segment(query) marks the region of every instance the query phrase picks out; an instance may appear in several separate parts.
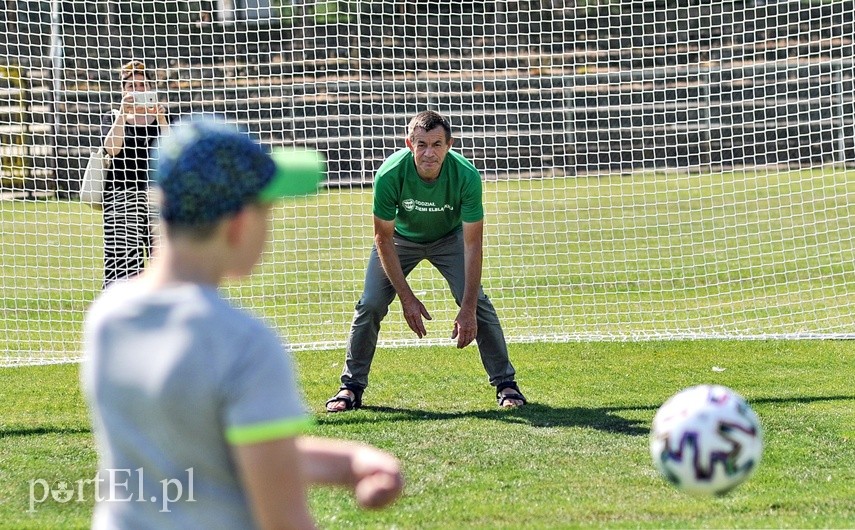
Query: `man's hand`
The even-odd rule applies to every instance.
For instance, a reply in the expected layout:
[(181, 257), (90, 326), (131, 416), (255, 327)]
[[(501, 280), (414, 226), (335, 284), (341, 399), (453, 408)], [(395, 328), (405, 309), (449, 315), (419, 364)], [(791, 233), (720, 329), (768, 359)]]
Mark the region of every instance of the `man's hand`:
[(420, 338), (426, 336), (426, 330), (422, 317), (432, 319), (426, 308), (410, 289), (400, 263), (394, 243), (394, 221), (386, 221), (374, 216), (375, 247), (385, 274), (394, 288), (400, 300), (404, 316), (410, 329)]
[(404, 316), (410, 329), (420, 338), (424, 337), (427, 333), (422, 316), (428, 320), (433, 320), (425, 307), (417, 297), (413, 296), (411, 298), (403, 299), (401, 301)]
[(470, 344), (477, 336), (477, 319), (474, 311), (465, 311), (461, 309), (454, 322), (454, 326), (451, 338), (457, 340), (457, 348), (463, 348)]

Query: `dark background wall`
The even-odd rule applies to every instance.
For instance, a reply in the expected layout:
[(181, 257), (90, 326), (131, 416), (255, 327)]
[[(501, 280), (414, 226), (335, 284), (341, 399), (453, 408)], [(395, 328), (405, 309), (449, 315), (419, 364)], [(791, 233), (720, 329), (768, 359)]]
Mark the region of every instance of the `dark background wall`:
[(255, 20), (245, 12), (231, 21), (203, 22), (199, 2), (65, 1), (57, 17), (63, 61), (52, 62), (50, 2), (17, 0), (0, 13), (0, 61), (20, 67), (25, 93), (23, 111), (10, 94), (3, 103), (4, 145), (23, 137), (30, 150), (26, 165), (32, 177), (14, 185), (74, 194), (89, 151), (100, 141), (96, 125), (101, 114), (118, 100), (115, 70), (127, 58), (142, 58), (157, 69), (159, 87), (173, 115), (212, 111), (241, 122), (266, 142), (311, 144), (328, 154), (332, 180), (343, 185), (369, 183), (379, 162), (398, 146), (410, 114), (432, 107), (450, 116), (464, 152), (475, 159), (489, 176), (501, 178), (547, 174), (567, 175), (646, 168), (689, 168), (701, 171), (769, 164), (806, 166), (829, 163), (850, 164), (855, 158), (855, 110), (853, 100), (853, 2), (597, 2), (550, 0), (522, 2), (320, 2), (306, 12), (288, 2), (273, 19)]

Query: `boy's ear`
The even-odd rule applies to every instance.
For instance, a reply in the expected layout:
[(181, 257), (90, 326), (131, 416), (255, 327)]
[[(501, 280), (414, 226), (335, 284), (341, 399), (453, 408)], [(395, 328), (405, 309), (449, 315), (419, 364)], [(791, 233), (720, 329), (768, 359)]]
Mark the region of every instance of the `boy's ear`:
[(242, 208), (240, 211), (225, 220), (224, 219), (226, 239), (229, 246), (238, 246), (241, 242), (244, 236), (247, 222), (247, 208)]

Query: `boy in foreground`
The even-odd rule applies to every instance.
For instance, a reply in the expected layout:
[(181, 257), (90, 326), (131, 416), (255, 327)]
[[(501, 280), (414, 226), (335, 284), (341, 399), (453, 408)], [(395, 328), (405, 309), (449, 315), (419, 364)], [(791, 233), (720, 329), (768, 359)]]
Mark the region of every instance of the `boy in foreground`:
[(139, 277), (110, 286), (91, 307), (85, 323), (85, 350), (81, 378), (92, 416), (100, 457), (93, 528), (310, 528), (315, 525), (307, 507), (306, 488), (315, 483), (350, 487), (363, 507), (378, 508), (393, 502), (404, 488), (399, 463), (393, 456), (366, 445), (302, 436), (312, 424), (297, 386), (289, 353), (270, 327), (224, 300), (216, 290), (226, 279), (248, 276), (261, 256), (268, 235), (271, 204), (281, 198), (314, 192), (323, 173), (323, 163), (314, 152), (268, 152), (247, 137), (222, 123), (199, 121), (178, 125), (162, 143), (155, 163), (154, 184), (159, 188), (162, 244), (149, 266)]

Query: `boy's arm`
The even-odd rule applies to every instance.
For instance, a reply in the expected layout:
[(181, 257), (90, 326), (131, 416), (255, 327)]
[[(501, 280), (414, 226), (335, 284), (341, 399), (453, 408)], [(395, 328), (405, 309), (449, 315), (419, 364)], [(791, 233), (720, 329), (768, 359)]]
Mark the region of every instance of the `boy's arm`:
[(315, 526), (306, 501), (307, 485), (319, 484), (344, 486), (354, 491), (359, 504), (366, 508), (381, 508), (393, 502), (401, 494), (404, 484), (399, 462), (392, 455), (366, 445), (337, 440), (311, 437), (290, 437), (259, 443), (232, 445), (232, 453), (254, 517), (261, 529), (311, 529)]
[(315, 525), (307, 504), (306, 495), (306, 482), (299, 463), (300, 453), (294, 437), (290, 437), (257, 443), (232, 445), (231, 449), (242, 484), (258, 527), (265, 530), (282, 529), (314, 529)]
[(381, 508), (393, 502), (402, 493), (404, 482), (399, 463), (395, 457), (371, 446), (339, 440), (303, 436), (296, 440), (302, 471), (307, 483), (345, 486), (353, 490), (360, 505), (366, 508)]

